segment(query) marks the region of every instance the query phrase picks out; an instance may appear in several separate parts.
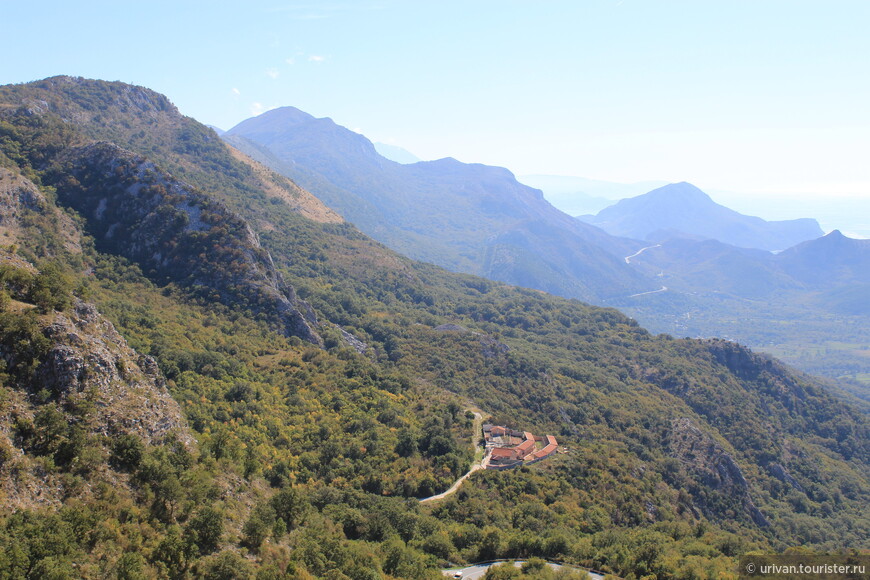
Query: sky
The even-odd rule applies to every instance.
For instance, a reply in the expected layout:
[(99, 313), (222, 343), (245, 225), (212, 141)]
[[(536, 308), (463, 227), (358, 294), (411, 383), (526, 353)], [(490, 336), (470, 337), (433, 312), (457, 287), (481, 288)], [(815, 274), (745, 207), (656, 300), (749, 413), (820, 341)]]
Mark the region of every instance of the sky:
[(865, 0), (417, 0), (300, 1), (278, 0), (149, 2), (44, 0), (37, 4), (0, 0), (4, 22), (0, 84), (25, 82), (59, 74), (123, 81), (152, 88), (168, 96), (184, 114), (224, 129), (271, 108), (290, 104), (318, 117), (327, 117), (376, 141), (399, 145), (425, 160), (446, 157), (507, 167), (516, 174), (572, 175), (626, 183), (651, 180), (689, 181), (706, 190), (738, 192), (747, 199), (761, 195), (785, 216), (793, 199), (832, 200), (846, 208), (870, 208), (870, 4)]

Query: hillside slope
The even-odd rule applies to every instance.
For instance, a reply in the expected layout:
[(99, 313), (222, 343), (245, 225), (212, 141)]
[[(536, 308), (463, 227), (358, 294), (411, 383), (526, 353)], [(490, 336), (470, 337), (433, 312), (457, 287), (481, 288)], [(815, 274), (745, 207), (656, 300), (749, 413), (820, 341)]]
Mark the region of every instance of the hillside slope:
[(838, 229), (821, 238), (805, 242), (788, 249), (777, 256), (777, 262), (790, 276), (813, 288), (828, 288), (855, 283), (862, 284), (870, 284), (870, 240), (853, 239), (844, 236)]
[(273, 317), (285, 333), (319, 344), (321, 340), (314, 330), (315, 318), (309, 307), (297, 298), (293, 289), (284, 283), (250, 226), (223, 206), (157, 169), (153, 164), (112, 144), (98, 143), (78, 148), (71, 148), (58, 157), (45, 182), (56, 186), (60, 202), (75, 210), (87, 220), (89, 233), (96, 238), (100, 250), (125, 256), (164, 280), (172, 280), (189, 287), (206, 289), (211, 298)]
[[(868, 547), (870, 498), (870, 422), (809, 378), (727, 341), (676, 340), (652, 335), (616, 310), (599, 308), (407, 260), (347, 224), (315, 220), (257, 190), (237, 156), (218, 140), (201, 149), (184, 145), (186, 135), (207, 131), (168, 106), (158, 115), (127, 107), (123, 95), (146, 94), (152, 104), (161, 97), (121, 84), (69, 78), (0, 89), (0, 163), (32, 194), (0, 197), (22, 231), (50, 218), (62, 228), (41, 228), (42, 237), (20, 236), (18, 246), (51, 276), (31, 283), (25, 274), (2, 277), (9, 306), (41, 300), (47, 317), (62, 315), (75, 302), (52, 301), (59, 272), (70, 279), (66, 287), (88, 295), (136, 351), (154, 357), (202, 452), (188, 454), (172, 443), (66, 447), (51, 462), (34, 452), (38, 478), (58, 477), (70, 482), (59, 514), (38, 507), (0, 515), (0, 541), (17, 548), (0, 557), (0, 572), (12, 576), (28, 570), (67, 576), (439, 578), (438, 565), (500, 557), (548, 557), (636, 576), (735, 576), (737, 555), (752, 550), (781, 550), (798, 544), (822, 551)], [(415, 499), (447, 488), (470, 464), (474, 405), (493, 415), (493, 421), (555, 435), (567, 451), (533, 466), (503, 473), (477, 472), (444, 502), (421, 506)], [(316, 314), (322, 348), (285, 334), (271, 317), (276, 305), (256, 310), (234, 297), (235, 255), (243, 272), (247, 227), (254, 231), (277, 271)], [(213, 211), (212, 253), (196, 267), (174, 270), (156, 259), (150, 243), (183, 239), (197, 228), (139, 237), (137, 223), (175, 224), (173, 210), (186, 204)], [(46, 398), (47, 375), (24, 376), (51, 360), (44, 348), (30, 351), (13, 388), (31, 405)], [(103, 486), (90, 496), (88, 471), (75, 466), (113, 464), (131, 483), (122, 494)], [(27, 326), (32, 342), (8, 331), (18, 327), (4, 314), (4, 345), (44, 344), (45, 326)], [(110, 128), (60, 115), (88, 104), (114, 120)], [(83, 407), (78, 414), (40, 423), (68, 430), (96, 412)], [(164, 194), (147, 189), (162, 184), (167, 195), (143, 220), (125, 220)], [(101, 173), (103, 152), (122, 170)], [(3, 460), (0, 477), (12, 482), (16, 472)], [(137, 168), (153, 168), (131, 191)], [(79, 239), (80, 252), (65, 248), (64, 239)]]
[[(540, 192), (519, 183), (507, 169), (463, 163), (450, 158), (404, 165), (383, 158), (366, 138), (339, 126), (330, 119), (317, 119), (292, 107), (282, 107), (241, 123), (222, 136), (229, 142), (306, 187), (366, 233), (401, 253), (454, 270), (487, 276), (492, 279), (543, 289), (558, 287), (576, 297), (589, 300), (653, 289), (622, 262), (620, 257), (638, 246), (633, 241), (614, 238), (595, 228), (577, 222), (545, 201)], [(572, 262), (585, 264), (582, 274), (551, 260), (549, 244), (525, 224), (542, 223), (547, 231), (569, 242)], [(494, 250), (511, 262), (510, 269), (488, 258)], [(515, 232), (525, 241), (514, 245)]]
[[(370, 235), (403, 254), (449, 268), (600, 305), (617, 306), (653, 330), (684, 336), (727, 336), (777, 353), (798, 367), (839, 381), (859, 396), (870, 400), (870, 360), (864, 352), (867, 301), (861, 298), (864, 286), (854, 280), (820, 290), (792, 276), (762, 248), (780, 249), (822, 233), (813, 220), (770, 222), (738, 213), (714, 203), (706, 194), (688, 184), (672, 184), (618, 204), (607, 211), (626, 214), (615, 221), (635, 229), (627, 233), (652, 240), (641, 243), (604, 235), (598, 229), (576, 229), (577, 221), (553, 209), (535, 190), (519, 185), (507, 170), (445, 159), (402, 166), (378, 155), (369, 140), (326, 119), (319, 119), (287, 106), (243, 122), (223, 137), (262, 163), (296, 179)], [(818, 278), (830, 276), (819, 270)]]

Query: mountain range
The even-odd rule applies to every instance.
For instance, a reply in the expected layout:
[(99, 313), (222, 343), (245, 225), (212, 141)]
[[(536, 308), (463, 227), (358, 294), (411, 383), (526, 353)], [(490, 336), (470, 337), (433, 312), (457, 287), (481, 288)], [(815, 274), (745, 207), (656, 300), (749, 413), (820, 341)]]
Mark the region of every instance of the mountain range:
[[(870, 281), (870, 240), (850, 239), (836, 230), (817, 239), (806, 241), (777, 254), (759, 250), (739, 248), (713, 240), (699, 241), (677, 237), (649, 247), (630, 259), (631, 263), (652, 275), (658, 271), (658, 277), (677, 289), (690, 293), (716, 289), (721, 293), (748, 299), (772, 299), (798, 293), (809, 299), (824, 291), (864, 288)], [(825, 304), (828, 298), (816, 300), (819, 309), (837, 311), (839, 307), (836, 303)], [(870, 301), (856, 304), (855, 314), (870, 314)]]
[(519, 176), (519, 181), (532, 187), (542, 190), (546, 199), (563, 211), (571, 215), (592, 214), (612, 205), (619, 200), (640, 195), (667, 184), (667, 182), (651, 181), (632, 183), (618, 183), (573, 176), (532, 174)]
[[(182, 115), (167, 98), (144, 87), (69, 77), (0, 87), (0, 461), (0, 576), (15, 578), (217, 578), (432, 579), (449, 565), (502, 558), (548, 558), (628, 577), (735, 577), (740, 554), (800, 548), (826, 552), (870, 549), (870, 423), (867, 415), (824, 383), (731, 341), (653, 335), (619, 312), (410, 260), (373, 240), (297, 185), (230, 147), (210, 129)], [(542, 462), (505, 472), (475, 470), (455, 494), (430, 502), (417, 501), (446, 489), (471, 468), (483, 418), (515, 429), (557, 436), (561, 452)], [(511, 184), (504, 172), (472, 167), (476, 174)], [(514, 208), (522, 208), (528, 191), (519, 188)], [(468, 175), (449, 160), (436, 167)]]
[(656, 243), (675, 237), (689, 237), (697, 239), (712, 239), (738, 247), (780, 251), (805, 241), (821, 237), (824, 233), (817, 222), (811, 218), (769, 222), (757, 217), (745, 216), (716, 203), (705, 193), (693, 185), (684, 182), (666, 185), (639, 196), (623, 199), (593, 215), (579, 216), (583, 221), (600, 227), (612, 235), (626, 237)]
[[(507, 169), (476, 164), (464, 164), (450, 158), (402, 165), (380, 156), (367, 138), (335, 124), (330, 118), (317, 119), (292, 107), (283, 107), (248, 120), (227, 131), (224, 137), (234, 146), (317, 194), (323, 202), (369, 235), (408, 256), (459, 271), (568, 296), (592, 300), (652, 290), (652, 286), (624, 264), (622, 257), (641, 247), (637, 241), (616, 238), (571, 218), (545, 201), (540, 191), (521, 185)], [(552, 252), (555, 243), (561, 246), (561, 252)]]
[[(574, 219), (550, 205), (539, 191), (520, 184), (507, 169), (462, 163), (452, 159), (401, 165), (382, 157), (365, 137), (338, 126), (329, 119), (317, 119), (289, 106), (247, 120), (223, 135), (231, 144), (312, 191), (361, 230), (403, 254), (451, 269), (603, 305), (619, 307), (654, 331), (687, 336), (726, 336), (776, 353), (801, 368), (835, 378), (856, 378), (847, 388), (870, 401), (870, 389), (859, 381), (870, 371), (870, 360), (864, 354), (866, 320), (847, 318), (867, 315), (867, 301), (862, 299), (858, 278), (826, 273), (827, 260), (804, 260), (804, 271), (784, 267), (789, 258), (776, 259), (771, 252), (822, 237), (818, 223), (811, 219), (772, 222), (740, 214), (716, 203), (705, 193), (688, 183), (669, 184), (608, 206), (595, 216)], [(614, 193), (613, 184), (568, 178), (539, 176), (538, 183), (552, 192), (584, 187)], [(814, 278), (831, 280), (824, 293), (806, 281)], [(782, 320), (814, 326), (812, 334)], [(631, 184), (635, 194), (648, 184)], [(857, 261), (850, 268), (859, 271), (864, 263)], [(817, 354), (823, 344), (827, 355)]]

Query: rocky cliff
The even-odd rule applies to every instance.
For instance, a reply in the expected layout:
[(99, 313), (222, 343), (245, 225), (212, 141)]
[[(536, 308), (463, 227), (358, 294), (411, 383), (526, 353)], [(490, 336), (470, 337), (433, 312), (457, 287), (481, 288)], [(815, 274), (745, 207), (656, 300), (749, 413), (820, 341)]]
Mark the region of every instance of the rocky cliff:
[(59, 157), (48, 179), (57, 186), (59, 202), (74, 209), (86, 218), (88, 232), (94, 236), (99, 249), (122, 255), (139, 264), (146, 273), (163, 281), (175, 281), (207, 297), (242, 307), (263, 315), (280, 325), (284, 334), (297, 336), (315, 344), (322, 342), (315, 329), (317, 322), (313, 312), (282, 279), (248, 223), (219, 202), (159, 169), (154, 163), (110, 143), (101, 142), (67, 150)]
[(162, 440), (168, 433), (176, 433), (185, 444), (194, 444), (178, 405), (167, 392), (165, 380), (153, 358), (138, 353), (132, 349), (109, 321), (102, 317), (93, 305), (78, 300), (69, 313), (55, 313), (52, 322), (45, 327), (44, 333), (53, 345), (36, 371), (35, 382), (40, 388), (48, 390), (56, 401), (63, 406), (74, 405), (86, 400), (93, 405), (93, 413), (86, 419), (93, 432), (108, 436), (124, 433), (133, 433), (150, 443)]
[(52, 253), (64, 250), (74, 253), (81, 253), (79, 232), (69, 216), (59, 211), (49, 203), (45, 196), (33, 182), (20, 174), (0, 166), (0, 244), (34, 245), (34, 237), (40, 234), (39, 230), (48, 228), (61, 235), (62, 241), (57, 248), (44, 248)]
[(769, 525), (768, 521), (755, 505), (750, 494), (750, 487), (740, 468), (732, 456), (688, 418), (681, 418), (673, 421), (669, 445), (672, 456), (681, 461), (702, 485), (693, 490), (693, 499), (696, 506), (709, 517), (727, 517), (728, 510), (736, 507), (748, 515), (755, 524), (761, 526)]
[[(121, 435), (132, 436), (148, 445), (163, 444), (170, 438), (192, 451), (196, 444), (178, 405), (167, 390), (165, 381), (154, 360), (133, 350), (111, 324), (90, 304), (77, 300), (67, 312), (55, 312), (36, 317), (34, 307), (21, 302), (15, 310), (3, 314), (3, 340), (0, 344), (0, 358), (7, 369), (19, 368), (34, 351), (21, 342), (39, 342), (37, 363), (30, 373), (5, 374), (0, 394), (0, 494), (5, 504), (19, 508), (59, 504), (70, 495), (91, 496), (98, 481), (115, 487), (127, 485), (127, 477), (111, 468), (105, 460), (114, 441)], [(35, 321), (39, 333), (29, 336), (9, 331), (23, 320)]]

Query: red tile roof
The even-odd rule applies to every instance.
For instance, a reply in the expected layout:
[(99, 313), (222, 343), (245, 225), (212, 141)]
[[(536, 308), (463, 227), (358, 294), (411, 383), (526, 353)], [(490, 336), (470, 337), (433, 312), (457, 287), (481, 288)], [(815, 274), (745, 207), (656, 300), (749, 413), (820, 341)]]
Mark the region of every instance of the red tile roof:
[(523, 456), (534, 450), (535, 446), (535, 442), (534, 439), (527, 439), (516, 447), (517, 451)]
[(491, 459), (513, 459), (517, 457), (516, 448), (494, 448), (491, 453)]

